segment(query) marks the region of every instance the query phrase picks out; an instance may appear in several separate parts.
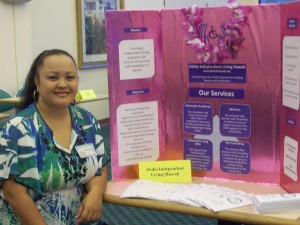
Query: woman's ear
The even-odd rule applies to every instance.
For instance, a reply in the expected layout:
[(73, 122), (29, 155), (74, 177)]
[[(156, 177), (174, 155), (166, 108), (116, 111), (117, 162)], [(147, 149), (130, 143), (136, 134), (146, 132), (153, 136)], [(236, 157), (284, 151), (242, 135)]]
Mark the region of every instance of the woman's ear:
[(38, 91), (39, 83), (39, 78), (36, 74), (34, 77), (34, 82), (37, 88)]

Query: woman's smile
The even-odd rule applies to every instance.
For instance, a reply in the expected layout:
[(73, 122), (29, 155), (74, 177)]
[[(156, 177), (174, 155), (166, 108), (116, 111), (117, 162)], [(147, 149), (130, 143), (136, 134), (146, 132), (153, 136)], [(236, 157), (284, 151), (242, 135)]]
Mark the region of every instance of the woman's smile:
[(55, 92), (54, 94), (60, 97), (65, 97), (69, 95), (71, 93), (69, 92)]

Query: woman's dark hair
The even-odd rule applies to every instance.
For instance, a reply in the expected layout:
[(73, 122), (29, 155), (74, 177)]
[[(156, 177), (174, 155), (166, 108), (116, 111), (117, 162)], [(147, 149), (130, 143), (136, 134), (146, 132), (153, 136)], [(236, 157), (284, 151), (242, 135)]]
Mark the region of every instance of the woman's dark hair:
[(59, 49), (53, 49), (49, 50), (46, 50), (40, 53), (35, 59), (32, 64), (28, 74), (25, 81), (24, 90), (22, 91), (21, 100), (20, 104), (18, 104), (17, 109), (20, 110), (24, 109), (33, 102), (38, 100), (38, 92), (34, 93), (37, 89), (36, 85), (34, 81), (34, 77), (38, 75), (38, 70), (43, 64), (46, 57), (54, 55), (64, 55), (70, 57), (74, 63), (76, 67), (77, 67), (76, 63), (73, 57), (67, 52), (63, 50)]

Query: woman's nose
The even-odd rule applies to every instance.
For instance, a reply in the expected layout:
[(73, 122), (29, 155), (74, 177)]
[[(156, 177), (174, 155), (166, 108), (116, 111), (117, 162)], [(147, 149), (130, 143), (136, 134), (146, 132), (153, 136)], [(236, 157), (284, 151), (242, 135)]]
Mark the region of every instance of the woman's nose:
[(58, 81), (58, 87), (62, 88), (60, 87), (66, 87), (66, 80), (64, 78), (60, 78)]

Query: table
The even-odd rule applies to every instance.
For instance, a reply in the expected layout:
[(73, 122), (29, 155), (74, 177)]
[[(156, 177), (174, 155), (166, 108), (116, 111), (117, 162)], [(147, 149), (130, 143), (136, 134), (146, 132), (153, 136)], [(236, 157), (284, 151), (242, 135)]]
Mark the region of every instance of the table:
[[(13, 103), (18, 103), (20, 100), (18, 97), (16, 98), (6, 98), (0, 99), (0, 103), (10, 103), (8, 104)], [(10, 116), (10, 114), (4, 113), (0, 113), (0, 119), (9, 118)]]
[(0, 113), (0, 119), (9, 118), (10, 116), (10, 114), (6, 114)]
[[(96, 101), (108, 99), (109, 98), (108, 95), (97, 95), (96, 98), (92, 98), (78, 101), (76, 101), (76, 105), (77, 104), (83, 103)], [(12, 98), (6, 98), (0, 99), (0, 103), (20, 103), (21, 100), (20, 97), (14, 97)]]
[(0, 99), (0, 103), (19, 103), (20, 102), (20, 98), (18, 97), (15, 97), (11, 98), (4, 98)]
[[(169, 212), (178, 213), (195, 216), (211, 218), (224, 221), (229, 221), (248, 224), (271, 225), (300, 225), (300, 212), (294, 213), (285, 213), (263, 214), (256, 214), (251, 206), (247, 206), (229, 210), (223, 211), (217, 213), (203, 208), (194, 207), (177, 203), (146, 199), (129, 198), (121, 199), (120, 196), (130, 183), (135, 180), (114, 181), (109, 181), (103, 199), (106, 203), (122, 205)], [(279, 186), (272, 185), (251, 183), (232, 181), (203, 178), (193, 178), (193, 183), (197, 183), (214, 184), (244, 191), (248, 193), (259, 194), (278, 194), (287, 193), (284, 189)]]

